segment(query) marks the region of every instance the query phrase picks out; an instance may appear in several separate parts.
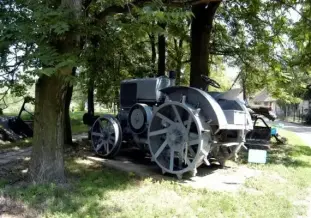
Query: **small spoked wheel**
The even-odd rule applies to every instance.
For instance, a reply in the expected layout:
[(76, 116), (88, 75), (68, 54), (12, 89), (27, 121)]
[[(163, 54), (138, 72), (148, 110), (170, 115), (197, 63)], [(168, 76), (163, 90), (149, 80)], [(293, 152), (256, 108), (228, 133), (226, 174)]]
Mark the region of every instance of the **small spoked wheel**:
[(113, 157), (117, 154), (120, 149), (122, 141), (122, 132), (121, 127), (118, 120), (112, 116), (110, 115), (105, 115), (100, 117), (94, 122), (94, 123), (91, 130), (91, 136), (92, 144), (93, 148), (96, 153), (97, 154), (103, 157)]
[(184, 103), (173, 102), (162, 104), (155, 113), (150, 124), (148, 136), (149, 140), (149, 146), (153, 160), (161, 167), (163, 172), (167, 172), (172, 174), (176, 174), (179, 178), (186, 172), (196, 172), (196, 168), (202, 164), (203, 160), (206, 156), (206, 152), (204, 152), (203, 145), (206, 141), (201, 130), (203, 130), (198, 116), (196, 116), (196, 110)]

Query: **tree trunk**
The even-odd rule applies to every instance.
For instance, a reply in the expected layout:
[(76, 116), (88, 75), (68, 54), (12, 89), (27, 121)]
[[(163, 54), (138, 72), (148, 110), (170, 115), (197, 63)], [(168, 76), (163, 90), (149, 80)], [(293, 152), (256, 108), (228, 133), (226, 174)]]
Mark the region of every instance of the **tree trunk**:
[(65, 108), (67, 87), (67, 83), (58, 75), (54, 75), (50, 77), (46, 76), (41, 77), (37, 82), (35, 95), (36, 95), (33, 144), (31, 157), (30, 174), (31, 180), (36, 183), (54, 182), (59, 183), (65, 182), (63, 149), (64, 137)]
[(216, 11), (220, 4), (220, 2), (211, 2), (207, 4), (205, 3), (194, 5), (192, 7), (192, 11), (194, 15), (191, 26), (191, 65), (190, 82), (190, 86), (199, 88), (203, 88), (205, 85), (204, 81), (201, 78), (201, 74), (209, 75), (209, 71), (208, 62), (210, 53), (209, 48), (213, 22)]
[(183, 64), (182, 60), (183, 58), (183, 40), (181, 39), (180, 38), (178, 42), (176, 41), (178, 40), (174, 39), (174, 44), (176, 55), (176, 85), (180, 85), (181, 77), (181, 71)]
[[(158, 36), (158, 76), (163, 76), (165, 75), (166, 55), (166, 41), (165, 36), (166, 35), (162, 34)], [(166, 26), (167, 25), (162, 23), (158, 25), (164, 29), (165, 29)]]
[(245, 72), (242, 77), (242, 81), (243, 95), (243, 99), (246, 103), (247, 101), (247, 91), (246, 82), (247, 78), (246, 77), (246, 72)]
[[(34, 123), (34, 133), (30, 167), (30, 179), (36, 183), (43, 183), (50, 182), (61, 183), (65, 182), (64, 161), (63, 149), (65, 128), (65, 112), (66, 96), (68, 89), (68, 84), (64, 77), (71, 75), (72, 71), (72, 67), (67, 66), (51, 76), (41, 76), (36, 84), (36, 95)], [(74, 51), (75, 48), (80, 45), (80, 37), (77, 31), (73, 28), (60, 37), (55, 36), (54, 40), (51, 40), (51, 46), (55, 48), (59, 54), (66, 54)], [(81, 0), (61, 0), (59, 6), (66, 8), (70, 8), (72, 11), (72, 19), (77, 19), (81, 12)]]
[(78, 111), (84, 111), (85, 109), (85, 105), (86, 99), (84, 98), (80, 100), (78, 106)]
[(88, 92), (88, 102), (87, 100), (88, 106), (88, 114), (94, 115), (94, 79), (92, 78), (91, 77), (89, 81)]
[(152, 34), (149, 35), (149, 36), (151, 47), (152, 54), (151, 59), (151, 65), (152, 71), (155, 76), (156, 72), (156, 47), (155, 36)]
[[(68, 85), (67, 89), (65, 105), (65, 130), (64, 135), (65, 141), (64, 139), (64, 144), (68, 145), (72, 145), (72, 131), (71, 126), (70, 109), (70, 105), (73, 92), (73, 87), (72, 85)], [(76, 68), (75, 66), (72, 70), (72, 76), (75, 76), (76, 72)]]

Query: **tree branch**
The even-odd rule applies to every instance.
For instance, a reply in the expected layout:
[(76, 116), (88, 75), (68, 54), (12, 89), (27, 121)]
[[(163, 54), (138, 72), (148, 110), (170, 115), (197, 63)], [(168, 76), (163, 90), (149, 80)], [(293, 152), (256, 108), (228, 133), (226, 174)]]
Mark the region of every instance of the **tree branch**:
[[(103, 20), (109, 15), (119, 13), (124, 13), (129, 12), (129, 10), (136, 6), (142, 6), (144, 5), (152, 2), (152, 0), (135, 0), (131, 2), (122, 6), (114, 5), (107, 8), (96, 16), (98, 20)], [(189, 6), (199, 4), (207, 4), (211, 2), (220, 2), (223, 0), (162, 0), (163, 4), (168, 6), (181, 7)]]

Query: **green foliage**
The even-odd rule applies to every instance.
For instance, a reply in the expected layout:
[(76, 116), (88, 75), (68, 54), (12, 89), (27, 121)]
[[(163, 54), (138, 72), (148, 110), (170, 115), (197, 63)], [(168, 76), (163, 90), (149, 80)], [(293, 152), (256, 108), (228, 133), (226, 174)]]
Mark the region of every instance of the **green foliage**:
[[(151, 217), (171, 217), (175, 216), (184, 217), (259, 217), (294, 217), (306, 215), (306, 208), (301, 203), (307, 198), (311, 175), (311, 148), (303, 144), (295, 133), (281, 130), (280, 134), (289, 138), (289, 145), (273, 145), (268, 157), (268, 163), (264, 165), (249, 165), (235, 166), (240, 168), (234, 168), (240, 173), (252, 172), (256, 175), (249, 178), (234, 191), (230, 184), (230, 191), (212, 190), (212, 187), (204, 188), (195, 188), (166, 177), (161, 180), (154, 180), (150, 178), (137, 178), (132, 172), (126, 173), (120, 172), (106, 168), (103, 169), (102, 165), (83, 158), (78, 158), (73, 155), (66, 159), (66, 166), (68, 177), (68, 185), (59, 187), (54, 184), (38, 185), (26, 184), (22, 186), (18, 185), (10, 185), (2, 176), (0, 182), (0, 192), (5, 198), (28, 205), (24, 208), (36, 210), (44, 217)], [(228, 175), (221, 175), (231, 178), (230, 171)]]
[(251, 95), (265, 87), (277, 98), (283, 99), (287, 102), (297, 103), (301, 97), (305, 87), (305, 82), (310, 78), (303, 75), (305, 70), (300, 67), (294, 66), (292, 62), (295, 52), (293, 46), (294, 42), (289, 37), (292, 30), (297, 24), (290, 17), (295, 14), (292, 9), (296, 7), (297, 1), (284, 1), (284, 3), (280, 3), (272, 1), (268, 2), (260, 1), (249, 1), (232, 1), (222, 4), (215, 19), (215, 25), (211, 47), (212, 53), (226, 57), (226, 60), (229, 65), (240, 68), (240, 79), (246, 81), (246, 85), (247, 93)]
[[(65, 9), (58, 1), (15, 1), (5, 0), (0, 2), (0, 53), (1, 87), (7, 87), (17, 95), (23, 95), (27, 86), (32, 84), (38, 75), (51, 75), (66, 67), (79, 66), (82, 70), (77, 81), (79, 88), (85, 89), (90, 85), (89, 78), (94, 78), (97, 100), (103, 103), (113, 102), (117, 104), (119, 84), (123, 78), (143, 77), (152, 74), (156, 71), (155, 63), (152, 59), (152, 44), (150, 40), (151, 35), (155, 36), (155, 46), (159, 35), (165, 35), (167, 42), (167, 71), (174, 70), (178, 72), (181, 80), (177, 82), (185, 85), (189, 84), (190, 58), (190, 26), (192, 15), (190, 7), (172, 7), (164, 1), (151, 1), (146, 4), (138, 3), (134, 5), (122, 0), (114, 1), (102, 1), (92, 2), (88, 5), (82, 5), (82, 9), (76, 8)], [(297, 102), (304, 92), (305, 85), (309, 82), (309, 56), (310, 20), (308, 16), (310, 12), (310, 3), (306, 1), (301, 2), (296, 1), (271, 2), (242, 0), (238, 1), (223, 2), (217, 12), (210, 47), (212, 59), (216, 59), (220, 56), (224, 63), (239, 68), (241, 72), (241, 78), (246, 81), (247, 93), (252, 94), (266, 86), (275, 97), (284, 99), (288, 102)], [(211, 72), (212, 76), (217, 77), (211, 60), (206, 60), (207, 64), (213, 68)], [(74, 44), (70, 50), (66, 49), (69, 40)], [(295, 20), (290, 17), (294, 12), (298, 18)], [(159, 23), (166, 23), (166, 28), (159, 27)], [(76, 13), (80, 15), (73, 19)], [(219, 77), (223, 77), (220, 72)]]
[(13, 1), (5, 0), (0, 2), (0, 26), (2, 27), (0, 31), (0, 87), (7, 87), (9, 91), (1, 94), (5, 95), (9, 93), (19, 96), (25, 95), (27, 87), (33, 84), (37, 76), (44, 74), (49, 76), (61, 70), (66, 67), (76, 66), (78, 62), (77, 50), (72, 50), (64, 52), (65, 47), (64, 43), (70, 36), (74, 44), (75, 40), (69, 32), (75, 31), (81, 27), (81, 20), (77, 19), (72, 19), (72, 9), (66, 9), (59, 5), (58, 1), (25, 1), (19, 0)]
[(223, 63), (223, 59), (220, 57), (215, 57), (211, 62), (211, 67), (210, 72), (211, 70), (209, 77), (213, 79), (219, 83), (221, 87), (218, 89), (211, 86), (209, 87), (209, 91), (221, 91), (225, 92), (229, 90), (231, 88), (232, 84), (232, 83), (228, 77), (228, 75), (225, 75), (225, 67)]

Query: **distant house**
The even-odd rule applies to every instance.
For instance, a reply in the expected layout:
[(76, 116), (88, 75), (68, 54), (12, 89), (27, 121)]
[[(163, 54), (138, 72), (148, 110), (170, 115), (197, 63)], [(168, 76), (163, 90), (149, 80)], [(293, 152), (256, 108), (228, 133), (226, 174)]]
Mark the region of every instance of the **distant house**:
[(273, 98), (269, 93), (267, 89), (263, 89), (263, 90), (256, 94), (250, 99), (250, 103), (257, 106), (262, 106), (269, 107), (273, 110), (276, 111), (277, 107), (277, 99)]
[(287, 112), (284, 111), (277, 103), (277, 99), (273, 98), (269, 93), (267, 89), (263, 89), (252, 97), (251, 99), (250, 97), (250, 104), (252, 105), (269, 107), (278, 115), (276, 116), (281, 116), (285, 115), (286, 112), (288, 116), (293, 116), (294, 113), (298, 113), (297, 111), (302, 114), (307, 114), (309, 109), (309, 104), (311, 107), (311, 102), (305, 100), (300, 103), (296, 109), (295, 109), (291, 107), (287, 107)]

